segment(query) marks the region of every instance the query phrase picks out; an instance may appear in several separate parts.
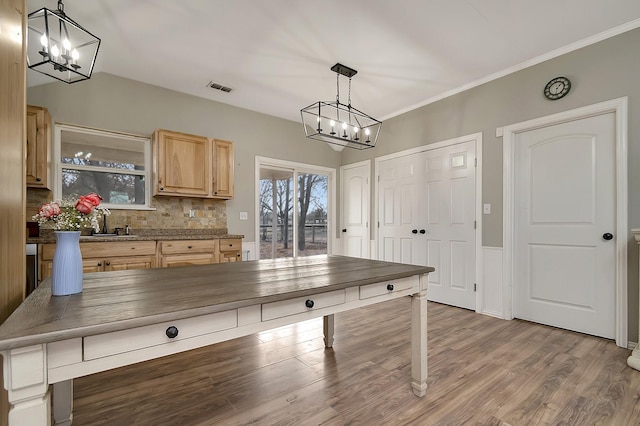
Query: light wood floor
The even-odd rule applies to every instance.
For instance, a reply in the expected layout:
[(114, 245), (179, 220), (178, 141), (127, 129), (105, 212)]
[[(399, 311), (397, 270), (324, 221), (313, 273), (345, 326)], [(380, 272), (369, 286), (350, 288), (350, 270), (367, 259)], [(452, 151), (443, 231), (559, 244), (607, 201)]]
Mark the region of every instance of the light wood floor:
[(640, 425), (640, 372), (627, 367), (626, 359), (630, 351), (617, 347), (611, 341), (517, 320), (505, 321), (434, 303), (429, 303), (429, 388), (425, 398), (414, 397), (410, 388), (410, 298), (401, 299), (336, 315), (336, 332), (334, 349), (323, 348), (321, 319), (242, 338), (201, 349), (75, 380), (75, 425), (367, 425)]

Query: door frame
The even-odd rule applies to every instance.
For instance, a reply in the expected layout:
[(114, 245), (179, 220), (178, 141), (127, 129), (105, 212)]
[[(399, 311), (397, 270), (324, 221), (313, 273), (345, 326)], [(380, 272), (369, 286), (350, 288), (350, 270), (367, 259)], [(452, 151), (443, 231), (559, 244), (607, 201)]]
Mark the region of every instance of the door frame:
[(374, 173), (374, 217), (373, 223), (376, 224), (371, 254), (371, 259), (379, 259), (379, 253), (378, 247), (379, 241), (379, 216), (378, 212), (379, 192), (379, 181), (380, 163), (383, 161), (436, 149), (447, 147), (468, 142), (475, 142), (476, 153), (475, 176), (476, 181), (475, 186), (475, 262), (476, 304), (475, 312), (482, 313), (483, 305), (483, 284), (482, 279), (483, 275), (482, 240), (482, 168), (483, 134), (481, 132), (471, 134), (409, 149), (378, 157), (375, 158)]
[(628, 97), (623, 97), (570, 110), (502, 127), (503, 133), (503, 306), (504, 318), (509, 320), (513, 319), (514, 294), (513, 290), (515, 269), (513, 265), (514, 260), (515, 216), (514, 206), (515, 196), (515, 140), (517, 134), (528, 131), (613, 112), (615, 116), (616, 176), (616, 296), (616, 325), (615, 340), (617, 345), (626, 348), (628, 339), (627, 275), (628, 269), (627, 247), (628, 217), (628, 154), (627, 150), (628, 128)]
[[(362, 212), (368, 225), (370, 222), (370, 215), (371, 205), (370, 201), (371, 195), (371, 181), (370, 177), (371, 173), (371, 160), (367, 159), (362, 161), (341, 166), (340, 169), (340, 187), (341, 185), (340, 194), (340, 228), (346, 227), (346, 221), (344, 216), (345, 208), (345, 198), (347, 194), (345, 194), (344, 175), (345, 170), (355, 168), (366, 166), (368, 174), (367, 177), (367, 188), (368, 192), (366, 195), (368, 201), (364, 204), (367, 212)], [(366, 245), (367, 249), (366, 258), (371, 258), (371, 226), (367, 225), (367, 232)], [(346, 254), (345, 245), (346, 239), (342, 239), (342, 235), (340, 232), (340, 239), (342, 240), (341, 249), (341, 254)]]
[[(298, 173), (305, 173), (326, 174), (328, 177), (327, 222), (327, 254), (333, 254), (333, 248), (337, 246), (336, 227), (336, 169), (328, 167), (272, 158), (260, 156), (255, 156), (254, 190), (255, 230), (257, 259), (260, 259), (260, 242), (259, 195), (260, 191), (259, 184), (261, 167), (285, 169), (290, 170), (293, 174), (293, 190), (294, 198), (293, 213), (295, 219), (298, 213), (297, 180), (296, 178)], [(293, 257), (297, 257), (297, 232), (294, 218), (293, 247)]]

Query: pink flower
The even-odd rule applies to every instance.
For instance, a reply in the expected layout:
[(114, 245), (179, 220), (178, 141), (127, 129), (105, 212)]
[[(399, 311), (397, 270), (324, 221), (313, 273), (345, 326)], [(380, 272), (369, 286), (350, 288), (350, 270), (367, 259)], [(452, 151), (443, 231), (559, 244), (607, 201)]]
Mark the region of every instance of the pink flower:
[(85, 196), (83, 196), (79, 197), (79, 200), (83, 201), (87, 201), (93, 205), (95, 207), (99, 205), (102, 199), (103, 198), (99, 195), (95, 193), (90, 193)]
[(59, 204), (54, 202), (50, 202), (52, 203), (45, 204), (41, 206), (38, 210), (38, 214), (48, 219), (53, 217), (59, 215), (61, 211)]
[(75, 206), (75, 209), (79, 211), (80, 213), (87, 214), (91, 213), (95, 207), (96, 206), (84, 197), (80, 197)]
[(91, 193), (84, 196), (80, 196), (75, 206), (75, 207), (80, 213), (87, 214), (91, 213), (95, 207), (99, 205), (102, 198), (101, 196), (95, 193)]

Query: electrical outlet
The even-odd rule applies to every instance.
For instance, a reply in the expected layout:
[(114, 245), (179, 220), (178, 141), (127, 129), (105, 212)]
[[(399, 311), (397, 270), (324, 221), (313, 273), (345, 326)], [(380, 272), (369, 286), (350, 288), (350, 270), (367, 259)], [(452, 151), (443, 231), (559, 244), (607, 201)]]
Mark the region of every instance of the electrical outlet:
[(483, 213), (486, 214), (491, 214), (491, 204), (484, 204), (483, 209)]
[(195, 210), (191, 209), (189, 211), (189, 218), (193, 218), (197, 217), (195, 215)]
[(240, 212), (240, 220), (248, 220), (248, 212)]

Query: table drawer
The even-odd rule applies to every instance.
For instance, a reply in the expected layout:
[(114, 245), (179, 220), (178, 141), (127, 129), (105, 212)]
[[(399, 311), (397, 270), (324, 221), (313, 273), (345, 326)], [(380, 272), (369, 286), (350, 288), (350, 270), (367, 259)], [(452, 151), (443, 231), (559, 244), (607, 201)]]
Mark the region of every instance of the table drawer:
[(396, 280), (368, 285), (359, 286), (359, 295), (360, 299), (364, 299), (379, 296), (412, 288), (414, 281), (412, 277), (409, 277)]
[(161, 251), (162, 255), (169, 254), (205, 253), (213, 253), (215, 249), (216, 240), (177, 240), (175, 241), (164, 241), (160, 242), (161, 246)]
[[(231, 310), (222, 312), (148, 326), (141, 327), (98, 335), (85, 337), (83, 342), (84, 360), (90, 360), (159, 345), (170, 344), (177, 341), (237, 327), (237, 310)], [(177, 334), (174, 338), (167, 337), (170, 333), (169, 327), (176, 327)]]
[(328, 292), (310, 296), (263, 304), (262, 307), (262, 321), (266, 321), (287, 316), (298, 314), (309, 311), (336, 305), (344, 304), (346, 299), (344, 290), (339, 290)]

